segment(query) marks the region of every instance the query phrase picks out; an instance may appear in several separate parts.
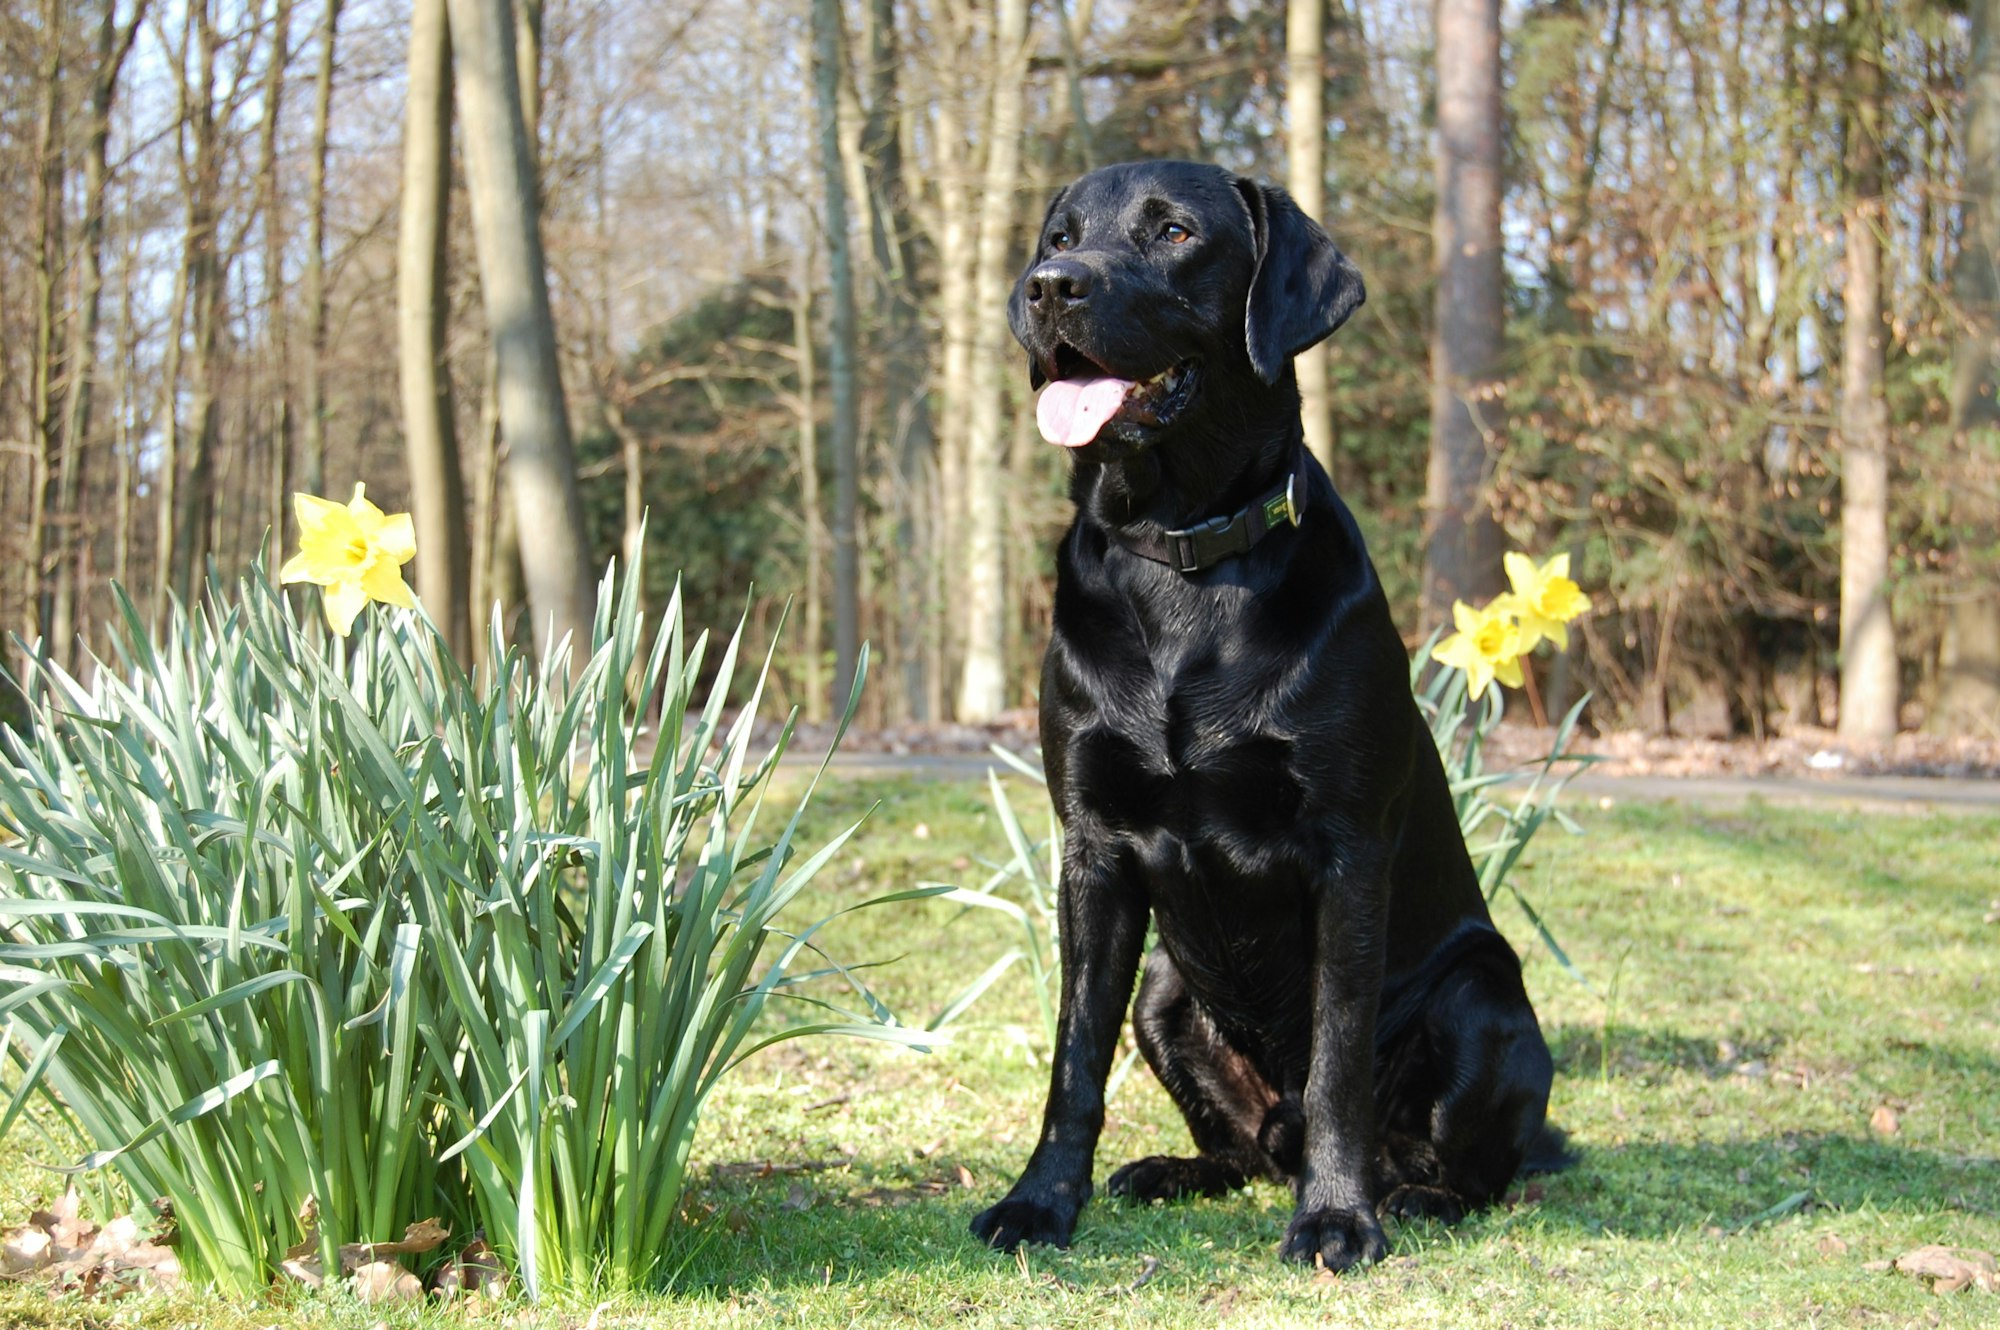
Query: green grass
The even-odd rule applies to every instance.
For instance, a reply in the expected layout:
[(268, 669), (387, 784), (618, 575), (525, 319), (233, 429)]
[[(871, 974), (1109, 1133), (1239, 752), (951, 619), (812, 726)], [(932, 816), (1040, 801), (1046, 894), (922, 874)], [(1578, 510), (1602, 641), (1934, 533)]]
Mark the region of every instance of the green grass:
[[(2000, 926), (1989, 923), (2000, 820), (1752, 808), (1736, 814), (1651, 806), (1584, 811), (1585, 837), (1546, 831), (1523, 866), (1523, 885), (1595, 989), (1577, 986), (1541, 951), (1528, 955), (1528, 980), (1559, 1063), (1552, 1113), (1584, 1152), (1580, 1166), (1452, 1230), (1424, 1224), (1393, 1231), (1391, 1260), (1367, 1274), (1323, 1280), (1275, 1261), (1289, 1198), (1273, 1186), (1172, 1209), (1091, 1205), (1071, 1250), (1003, 1257), (974, 1243), (965, 1224), (1012, 1181), (1034, 1138), (1045, 1081), (1034, 1001), (1018, 966), (959, 1023), (953, 1044), (928, 1056), (865, 1043), (803, 1043), (760, 1054), (712, 1099), (696, 1144), (696, 1182), (673, 1257), (674, 1292), (605, 1305), (598, 1326), (1662, 1326), (1991, 1324), (2000, 1302), (1974, 1291), (1938, 1298), (1909, 1276), (1863, 1268), (1925, 1242), (2000, 1249)], [(881, 807), (806, 910), (930, 879), (976, 884), (1003, 843), (977, 780), (833, 785), (816, 804), (808, 844), (875, 802)], [(1012, 941), (997, 915), (926, 903), (845, 918), (827, 946), (841, 956), (894, 960), (871, 979), (905, 1021), (923, 1021)], [(0, 1291), (0, 1325), (373, 1326), (381, 1313), (333, 1298), (226, 1304), (191, 1294), (93, 1306), (18, 1287)], [(1185, 1128), (1143, 1070), (1112, 1097), (1099, 1174), (1136, 1155), (1187, 1149)], [(53, 1182), (16, 1156), (0, 1162), (0, 1217), (11, 1224)], [(582, 1326), (592, 1307), (538, 1308), (521, 1325)], [(1895, 1136), (1872, 1132), (1869, 1116), (1886, 1103), (1900, 1116)], [(1526, 921), (1503, 905), (1499, 923), (1525, 946)], [(389, 1325), (465, 1322), (403, 1313)]]

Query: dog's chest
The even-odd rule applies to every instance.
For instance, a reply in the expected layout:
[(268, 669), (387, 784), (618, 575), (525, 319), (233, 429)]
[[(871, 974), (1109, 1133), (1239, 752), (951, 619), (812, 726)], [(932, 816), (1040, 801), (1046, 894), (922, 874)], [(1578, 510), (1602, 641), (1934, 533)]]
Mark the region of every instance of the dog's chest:
[(1182, 651), (1156, 662), (1151, 671), (1130, 671), (1119, 689), (1098, 691), (1092, 707), (1076, 717), (1068, 746), (1068, 788), (1105, 826), (1132, 832), (1163, 832), (1192, 845), (1280, 835), (1295, 823), (1304, 801), (1290, 738), (1268, 713), (1264, 681), (1233, 670), (1215, 652)]

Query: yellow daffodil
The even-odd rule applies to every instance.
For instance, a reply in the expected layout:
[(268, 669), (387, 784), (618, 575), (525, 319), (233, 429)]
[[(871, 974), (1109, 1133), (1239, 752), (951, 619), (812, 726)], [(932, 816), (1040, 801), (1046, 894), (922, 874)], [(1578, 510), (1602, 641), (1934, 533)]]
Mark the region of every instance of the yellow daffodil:
[(1464, 671), (1468, 677), (1470, 697), (1476, 701), (1495, 678), (1511, 687), (1522, 687), (1523, 677), (1519, 658), (1527, 646), (1504, 596), (1478, 611), (1461, 601), (1454, 602), (1453, 613), (1456, 630), (1432, 650), (1433, 660)]
[(1521, 652), (1532, 650), (1545, 636), (1560, 650), (1568, 649), (1567, 623), (1591, 609), (1589, 599), (1569, 576), (1569, 554), (1560, 552), (1538, 568), (1527, 554), (1509, 551), (1504, 557), (1504, 566), (1512, 591), (1504, 598), (1508, 609), (1517, 616), (1522, 637)]
[(324, 587), (324, 609), (330, 628), (345, 638), (362, 607), (371, 600), (408, 608), (417, 603), (398, 570), (415, 555), (414, 527), (409, 513), (387, 515), (365, 497), (365, 486), (357, 482), (352, 499), (344, 505), (302, 493), (294, 494), (295, 514), (300, 530), (299, 552), (280, 569), (280, 583), (306, 582)]

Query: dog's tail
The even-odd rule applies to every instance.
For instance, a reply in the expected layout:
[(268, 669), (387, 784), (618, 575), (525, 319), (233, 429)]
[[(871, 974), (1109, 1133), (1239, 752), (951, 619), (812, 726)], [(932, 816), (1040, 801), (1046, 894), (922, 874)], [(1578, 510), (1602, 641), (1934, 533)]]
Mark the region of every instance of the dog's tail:
[(1562, 1128), (1546, 1122), (1530, 1145), (1520, 1169), (1521, 1176), (1556, 1173), (1569, 1169), (1579, 1162), (1580, 1154), (1570, 1147), (1567, 1134)]

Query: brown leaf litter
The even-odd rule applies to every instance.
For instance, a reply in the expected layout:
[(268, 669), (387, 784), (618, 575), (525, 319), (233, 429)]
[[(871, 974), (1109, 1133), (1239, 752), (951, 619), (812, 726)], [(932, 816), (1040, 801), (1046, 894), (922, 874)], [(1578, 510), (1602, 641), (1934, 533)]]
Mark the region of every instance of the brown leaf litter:
[[(416, 1301), (424, 1297), (424, 1284), (400, 1262), (389, 1258), (427, 1253), (439, 1247), (449, 1236), (449, 1231), (435, 1217), (409, 1224), (401, 1241), (341, 1244), (336, 1251), (340, 1277), (348, 1280), (351, 1291), (363, 1303)], [(317, 1208), (310, 1199), (299, 1217), (306, 1228), (302, 1240), (287, 1251), (280, 1268), (283, 1275), (315, 1289), (323, 1286), (326, 1278), (317, 1226)]]
[(1983, 1250), (1926, 1245), (1905, 1253), (1893, 1262), (1894, 1269), (1921, 1279), (1932, 1280), (1932, 1292), (1943, 1295), (1971, 1287), (1986, 1293), (2000, 1293), (2000, 1266), (1993, 1255)]
[(73, 1187), (49, 1207), (32, 1213), (27, 1223), (0, 1233), (0, 1276), (15, 1279), (44, 1276), (58, 1289), (79, 1291), (86, 1296), (118, 1296), (141, 1289), (175, 1287), (183, 1277), (180, 1264), (169, 1243), (143, 1236), (138, 1218), (128, 1214), (100, 1226), (79, 1218), (79, 1195)]

